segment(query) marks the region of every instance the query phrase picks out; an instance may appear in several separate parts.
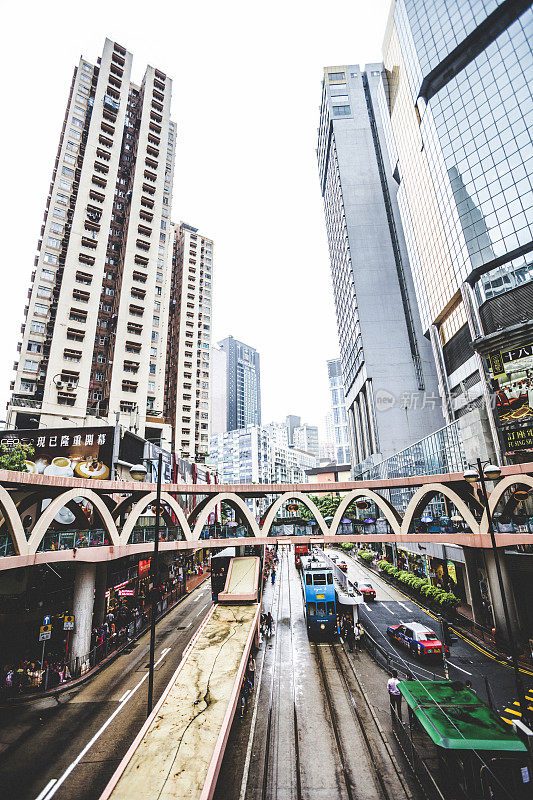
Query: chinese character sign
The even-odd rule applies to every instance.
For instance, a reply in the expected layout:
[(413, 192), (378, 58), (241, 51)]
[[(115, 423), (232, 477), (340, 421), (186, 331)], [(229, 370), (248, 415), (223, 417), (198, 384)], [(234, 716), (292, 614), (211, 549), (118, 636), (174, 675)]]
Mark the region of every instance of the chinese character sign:
[(493, 398), (505, 450), (508, 454), (518, 450), (533, 450), (533, 343), (506, 351), (496, 351), (487, 358), (491, 378)]
[(114, 428), (110, 427), (71, 429), (21, 430), (6, 432), (0, 441), (8, 446), (15, 441), (25, 444), (31, 444), (35, 450), (34, 459), (25, 461), (28, 471), (37, 474), (107, 480), (111, 474), (113, 451)]

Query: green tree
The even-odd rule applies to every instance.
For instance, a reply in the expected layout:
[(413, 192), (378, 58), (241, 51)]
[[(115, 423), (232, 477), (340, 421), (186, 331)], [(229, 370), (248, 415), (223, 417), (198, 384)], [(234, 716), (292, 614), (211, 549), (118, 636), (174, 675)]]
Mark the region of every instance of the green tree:
[(34, 448), (29, 444), (22, 444), (16, 441), (10, 448), (4, 444), (0, 445), (0, 469), (24, 472), (28, 472), (26, 464), (26, 460), (31, 459), (35, 452)]

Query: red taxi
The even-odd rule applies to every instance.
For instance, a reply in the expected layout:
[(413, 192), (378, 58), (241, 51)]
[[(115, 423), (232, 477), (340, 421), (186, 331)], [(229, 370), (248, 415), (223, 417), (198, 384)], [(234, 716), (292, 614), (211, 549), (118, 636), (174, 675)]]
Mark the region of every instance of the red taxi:
[(374, 601), (376, 598), (376, 593), (373, 587), (370, 583), (366, 582), (357, 582), (357, 588), (362, 595), (366, 601), (370, 600)]
[[(410, 651), (412, 655), (417, 655), (425, 658), (433, 656), (438, 656), (442, 657), (443, 645), (441, 641), (433, 631), (426, 626), (415, 622), (411, 622), (388, 626), (387, 630), (387, 635), (392, 639)], [(449, 649), (446, 644), (444, 647), (446, 655), (449, 655)]]

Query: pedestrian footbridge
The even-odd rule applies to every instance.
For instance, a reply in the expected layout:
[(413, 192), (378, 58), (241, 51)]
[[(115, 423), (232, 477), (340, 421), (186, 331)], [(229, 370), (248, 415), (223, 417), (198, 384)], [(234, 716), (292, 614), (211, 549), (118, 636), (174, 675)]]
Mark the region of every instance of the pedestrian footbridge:
[[(175, 800), (180, 797), (189, 800), (207, 800), (212, 797), (254, 638), (257, 633), (260, 607), (257, 602), (246, 604), (214, 606), (192, 640), (180, 664), (158, 703), (140, 731), (99, 800)], [(255, 579), (255, 565), (244, 565), (246, 589), (252, 590)], [(236, 559), (236, 561), (255, 561), (255, 559)], [(233, 574), (244, 576), (237, 568)]]

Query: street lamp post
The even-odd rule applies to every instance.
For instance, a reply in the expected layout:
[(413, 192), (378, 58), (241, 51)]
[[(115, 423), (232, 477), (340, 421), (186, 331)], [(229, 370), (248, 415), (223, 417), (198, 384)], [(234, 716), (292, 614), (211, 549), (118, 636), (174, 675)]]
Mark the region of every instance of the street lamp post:
[[(157, 482), (156, 507), (156, 518), (155, 523), (154, 546), (150, 572), (151, 582), (149, 586), (152, 594), (152, 599), (150, 617), (150, 641), (148, 685), (147, 716), (149, 716), (153, 707), (153, 695), (156, 627), (156, 617), (157, 615), (155, 597), (155, 586), (159, 571), (158, 567), (159, 551), (159, 541), (161, 498), (162, 472), (162, 452), (159, 452), (157, 461), (158, 465)], [(147, 470), (144, 464), (135, 465), (130, 468), (130, 473), (134, 480), (143, 480), (146, 476)]]
[(512, 628), (508, 604), (504, 585), (499, 554), (496, 542), (492, 514), (490, 508), (486, 484), (486, 480), (497, 480), (501, 474), (501, 468), (488, 462), (483, 462), (478, 457), (477, 462), (477, 470), (471, 468), (465, 471), (464, 478), (470, 483), (480, 481), (484, 506), (486, 511), (489, 531), (499, 587), (505, 619), (507, 634), (513, 666), (516, 687), (523, 721), (527, 723), (528, 719), (524, 688), (520, 673), (518, 662), (518, 654)]

